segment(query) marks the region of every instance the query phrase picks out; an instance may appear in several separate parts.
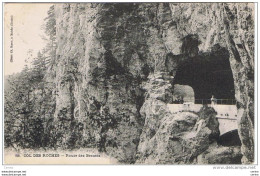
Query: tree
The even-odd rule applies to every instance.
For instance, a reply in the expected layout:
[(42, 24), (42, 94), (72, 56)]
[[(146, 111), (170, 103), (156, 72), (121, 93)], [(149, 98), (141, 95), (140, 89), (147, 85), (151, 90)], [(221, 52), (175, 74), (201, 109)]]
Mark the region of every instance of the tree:
[[(10, 138), (7, 140), (12, 141), (15, 143), (19, 146), (24, 147), (28, 146), (28, 121), (30, 116), (33, 111), (33, 106), (34, 102), (32, 92), (32, 88), (30, 84), (30, 75), (28, 67), (25, 67), (21, 73), (10, 77), (8, 80), (10, 86), (8, 90), (5, 90), (5, 120), (6, 128), (4, 129), (9, 129), (10, 131), (5, 130), (7, 134)], [(11, 137), (13, 131), (13, 134), (17, 134), (18, 131), (22, 132), (21, 133), (21, 138), (15, 138), (18, 136), (15, 136)], [(18, 141), (16, 140), (19, 139)]]
[(51, 6), (45, 19), (44, 30), (47, 37), (47, 44), (41, 51), (40, 50), (35, 58), (33, 55), (33, 50), (28, 50), (26, 61), (30, 66), (26, 65), (20, 73), (12, 75), (6, 80), (9, 84), (5, 88), (4, 97), (5, 128), (4, 126), (5, 133), (5, 147), (39, 148), (40, 147), (53, 147), (56, 140), (55, 131), (53, 123), (53, 118), (55, 110), (55, 85), (54, 81), (55, 76), (56, 54), (56, 23), (54, 6)]
[(45, 75), (47, 68), (46, 64), (45, 59), (40, 51), (37, 56), (38, 57), (33, 58), (31, 69), (26, 65), (22, 72), (18, 74), (9, 77), (8, 81), (9, 83), (8, 89), (5, 89), (5, 139), (6, 147), (14, 147), (16, 146), (24, 148), (35, 148), (44, 147), (49, 143), (45, 141), (47, 140), (46, 135), (48, 135), (48, 131), (44, 130), (46, 128), (47, 122), (53, 116), (55, 107), (52, 100), (52, 94), (53, 84), (48, 84), (45, 80)]
[(56, 41), (56, 22), (54, 6), (55, 5), (51, 6), (47, 13), (49, 15), (43, 20), (45, 21), (44, 28), (45, 34), (47, 35), (48, 39), (47, 45), (45, 47), (43, 51), (46, 55), (45, 57), (47, 58), (46, 61), (49, 65), (51, 69), (55, 64), (56, 56), (56, 50), (57, 46)]
[(109, 111), (109, 109), (105, 107), (101, 112), (93, 113), (89, 114), (91, 121), (90, 125), (96, 129), (98, 129), (98, 133), (100, 136), (100, 138), (98, 142), (98, 150), (101, 152), (106, 152), (106, 147), (105, 147), (107, 142), (106, 137), (107, 139), (107, 133), (109, 129), (115, 129), (124, 117), (124, 114), (120, 115), (120, 113), (118, 112), (114, 114), (110, 114)]

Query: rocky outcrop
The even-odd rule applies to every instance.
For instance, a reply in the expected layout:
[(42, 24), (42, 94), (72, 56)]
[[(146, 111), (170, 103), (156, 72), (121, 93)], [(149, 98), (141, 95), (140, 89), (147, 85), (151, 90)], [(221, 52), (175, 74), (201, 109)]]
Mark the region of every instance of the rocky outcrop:
[[(158, 33), (158, 29), (156, 25), (156, 12), (157, 4), (144, 4), (140, 5), (134, 4), (92, 4), (66, 4), (56, 5), (57, 27), (57, 43), (59, 43), (57, 51), (57, 57), (58, 61), (57, 68), (59, 70), (57, 74), (57, 100), (56, 119), (64, 111), (67, 124), (75, 120), (84, 124), (84, 137), (82, 142), (87, 144), (90, 140), (94, 139), (97, 143), (105, 143), (106, 148), (106, 152), (116, 156), (120, 161), (131, 163), (135, 161), (135, 154), (141, 132), (143, 121), (140, 115), (139, 111), (143, 103), (144, 95), (141, 85), (151, 71), (161, 69), (163, 65), (161, 58), (165, 57), (166, 51), (165, 47)], [(107, 109), (107, 115), (117, 119), (117, 126), (101, 127), (103, 129), (95, 129), (92, 124), (93, 119), (97, 119), (102, 113), (102, 109)], [(101, 142), (99, 138), (106, 138)], [(111, 142), (115, 148), (109, 146)]]
[[(137, 158), (139, 163), (194, 163), (199, 155), (208, 149), (217, 134), (215, 121), (207, 117), (203, 118), (199, 115), (191, 113), (183, 113), (173, 116), (167, 109), (166, 104), (172, 102), (173, 87), (172, 83), (179, 65), (183, 62), (210, 52), (214, 52), (218, 47), (227, 49), (235, 86), (235, 96), (238, 102), (239, 116), (239, 133), (242, 144), (243, 163), (253, 163), (254, 149), (254, 113), (253, 109), (254, 91), (254, 66), (253, 5), (244, 3), (239, 4), (213, 3), (76, 3), (55, 5), (57, 49), (56, 82), (56, 104), (55, 119), (60, 125), (56, 127), (64, 132), (61, 134), (60, 146), (89, 146), (93, 144), (101, 150), (117, 158), (122, 163), (134, 163)], [(212, 122), (213, 126), (207, 126)]]
[(243, 155), (242, 162), (246, 164), (254, 162), (254, 8), (253, 4), (246, 5), (236, 4), (224, 4), (224, 19), (225, 37), (229, 51), (230, 55), (230, 61), (234, 79), (235, 87), (235, 92), (236, 99), (239, 103), (237, 108), (239, 112), (238, 119), (239, 117), (239, 129), (238, 127), (239, 134), (242, 144), (241, 150)]
[(217, 164), (215, 163), (224, 164), (240, 164), (241, 162), (242, 155), (241, 152), (240, 147), (224, 147), (215, 145), (211, 145), (208, 149), (197, 157), (196, 163), (201, 164)]
[(192, 112), (184, 112), (176, 114), (172, 114), (169, 110), (167, 106), (168, 99), (171, 88), (169, 81), (170, 76), (165, 78), (157, 74), (149, 77), (150, 78), (148, 82), (145, 86), (147, 90), (147, 94), (145, 102), (141, 109), (141, 115), (145, 117), (145, 121), (142, 134), (141, 134), (138, 148), (137, 163), (142, 164), (188, 164), (194, 163), (198, 155), (207, 150), (212, 143), (216, 141), (219, 136), (218, 123), (215, 117), (216, 113), (213, 109), (204, 107), (199, 114), (195, 114)]

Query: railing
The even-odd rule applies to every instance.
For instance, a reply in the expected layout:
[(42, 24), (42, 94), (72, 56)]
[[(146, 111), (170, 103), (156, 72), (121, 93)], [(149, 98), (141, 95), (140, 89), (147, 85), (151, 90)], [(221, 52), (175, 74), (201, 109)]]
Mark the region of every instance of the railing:
[(237, 115), (235, 118), (233, 117), (234, 118), (230, 117), (222, 117), (216, 116), (217, 119), (228, 120), (237, 120)]
[[(212, 100), (210, 99), (189, 99), (191, 100), (187, 99), (184, 99), (184, 102), (180, 101), (179, 102), (177, 101), (173, 103), (178, 104), (183, 104), (185, 102), (194, 102), (196, 104), (211, 104), (212, 102)], [(214, 99), (215, 104), (230, 105), (236, 105), (237, 101), (234, 99)]]
[[(215, 104), (219, 104), (230, 105), (236, 105), (236, 103), (237, 103), (235, 99), (214, 99)], [(211, 104), (212, 102), (212, 100), (210, 99), (195, 99), (195, 104)]]

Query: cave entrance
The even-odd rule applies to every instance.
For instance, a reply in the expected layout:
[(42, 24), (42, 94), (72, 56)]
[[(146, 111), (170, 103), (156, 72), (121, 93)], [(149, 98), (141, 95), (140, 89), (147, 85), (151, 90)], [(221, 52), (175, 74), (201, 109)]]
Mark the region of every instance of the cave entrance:
[(222, 104), (233, 104), (235, 99), (234, 82), (232, 73), (229, 61), (229, 54), (226, 48), (219, 48), (214, 51), (207, 53), (202, 53), (197, 55), (193, 57), (189, 57), (183, 60), (178, 67), (173, 83), (175, 86), (176, 84), (183, 85), (187, 85), (192, 87), (194, 91), (195, 97), (195, 103), (200, 104), (204, 104), (199, 101), (202, 100), (208, 100), (210, 101), (205, 103), (209, 104), (213, 94), (216, 99), (226, 100), (226, 102)]
[(219, 139), (217, 141), (218, 144), (224, 146), (241, 146), (241, 141), (239, 137), (238, 130), (236, 129), (237, 130), (233, 130), (226, 133), (220, 136), (219, 135)]

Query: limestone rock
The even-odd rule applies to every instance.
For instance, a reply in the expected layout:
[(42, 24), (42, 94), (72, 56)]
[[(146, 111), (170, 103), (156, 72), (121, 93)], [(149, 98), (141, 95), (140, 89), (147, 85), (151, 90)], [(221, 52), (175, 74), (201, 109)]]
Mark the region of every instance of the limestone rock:
[(241, 160), (242, 156), (241, 152), (240, 147), (223, 147), (215, 145), (213, 145), (209, 147), (209, 149), (204, 152), (197, 157), (197, 161), (195, 161), (199, 164), (217, 164), (215, 163), (222, 164), (241, 164)]
[(104, 133), (106, 137), (106, 151), (125, 163), (134, 163), (138, 152), (138, 163), (192, 163), (198, 155), (207, 150), (211, 142), (212, 135), (217, 136), (216, 123), (208, 118), (199, 118), (197, 114), (187, 113), (172, 115), (167, 109), (166, 103), (172, 103), (173, 88), (172, 82), (179, 64), (188, 58), (197, 56), (201, 53), (214, 51), (214, 46), (220, 46), (228, 49), (230, 57), (229, 59), (234, 79), (236, 99), (238, 103), (239, 115), (239, 133), (242, 144), (243, 163), (252, 163), (254, 159), (254, 70), (254, 15), (254, 9), (253, 4), (247, 3), (119, 3), (70, 3), (68, 4), (55, 4), (57, 49), (56, 53), (57, 59), (55, 67), (56, 99), (55, 119), (64, 127), (63, 142), (65, 146), (70, 135), (69, 125), (76, 123), (83, 124), (82, 143), (89, 144), (93, 136), (99, 136), (100, 129), (95, 129), (91, 124), (91, 116), (96, 117), (102, 114), (103, 109), (108, 109), (107, 114), (119, 120), (116, 127), (109, 127)]
[(150, 116), (146, 116), (146, 121), (144, 127), (144, 131), (141, 136), (140, 141), (138, 148), (138, 158), (137, 163), (150, 164), (182, 164), (193, 163), (197, 156), (207, 150), (212, 143), (217, 140), (212, 141), (212, 136), (220, 133), (215, 132), (214, 129), (218, 129), (218, 122), (214, 121), (213, 118), (201, 118), (197, 115), (193, 113), (189, 112), (184, 112), (176, 114), (172, 114), (164, 110), (164, 113), (160, 112), (158, 117), (155, 117), (150, 114)]

